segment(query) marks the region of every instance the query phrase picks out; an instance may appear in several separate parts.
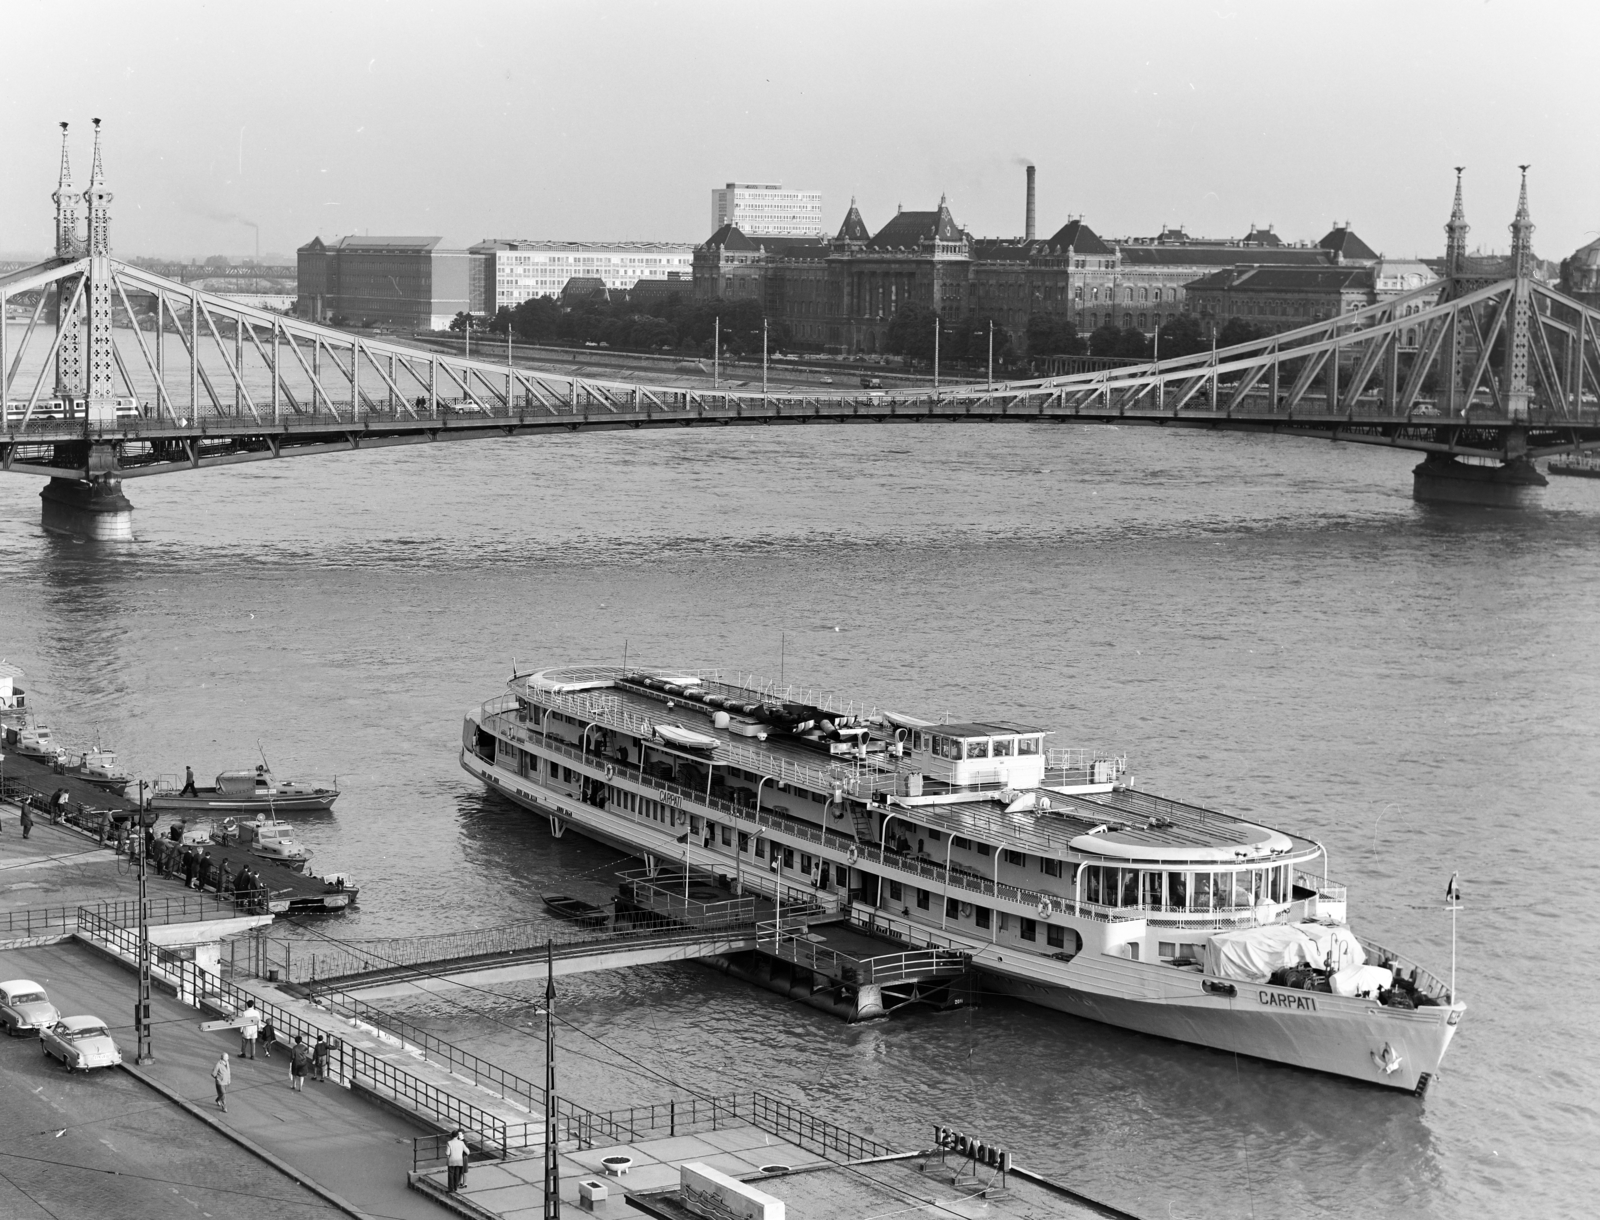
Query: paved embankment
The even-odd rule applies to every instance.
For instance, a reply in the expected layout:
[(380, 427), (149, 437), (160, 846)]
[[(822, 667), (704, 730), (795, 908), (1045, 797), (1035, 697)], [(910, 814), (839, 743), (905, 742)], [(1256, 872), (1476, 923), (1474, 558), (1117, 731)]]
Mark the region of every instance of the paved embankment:
[[(283, 1168), (267, 1196), (306, 1200), (307, 1217), (341, 1214), (327, 1198), (296, 1184), (295, 1177), (334, 1194), (351, 1212), (410, 1220), (440, 1220), (447, 1212), (407, 1187), (412, 1138), (430, 1130), (335, 1085), (307, 1082), (303, 1093), (290, 1090), (287, 1056), (282, 1046), (269, 1057), (240, 1062), (236, 1032), (200, 1033), (201, 1013), (158, 991), (152, 1001), (155, 1060), (140, 1069), (156, 1088), (140, 1085), (130, 1094), (140, 1100), (121, 1112), (149, 1111), (137, 1120), (150, 1130), (175, 1132), (164, 1138), (133, 1142), (136, 1159), (155, 1177), (207, 1184), (207, 1176), (191, 1150), (216, 1146), (224, 1134), (275, 1159)], [(81, 945), (69, 943), (0, 952), (0, 977), (29, 977), (44, 985), (65, 1014), (91, 1013), (106, 1020), (130, 1064), (136, 1048), (131, 1019), (136, 981), (128, 969)], [(220, 1188), (214, 1198), (203, 1195), (199, 1214), (299, 1220), (289, 1204), (254, 1200), (251, 1207), (228, 1210)], [(61, 1085), (64, 1095), (91, 1098), (134, 1086), (129, 1075), (99, 1073)], [(210, 1070), (224, 1049), (233, 1057), (233, 1080), (226, 1114), (215, 1110)], [(166, 1188), (166, 1209), (146, 1212), (84, 1207), (56, 1211), (59, 1217), (165, 1216), (176, 1215), (174, 1190)], [(36, 1041), (6, 1043), (3, 1064), (15, 1063), (19, 1046), (46, 1080), (68, 1080), (60, 1067), (46, 1069)], [(98, 1112), (85, 1101), (80, 1123), (98, 1118)], [(70, 1114), (64, 1111), (55, 1128), (65, 1127)], [(167, 1093), (194, 1109), (187, 1114)], [(8, 1176), (11, 1162), (0, 1160)]]

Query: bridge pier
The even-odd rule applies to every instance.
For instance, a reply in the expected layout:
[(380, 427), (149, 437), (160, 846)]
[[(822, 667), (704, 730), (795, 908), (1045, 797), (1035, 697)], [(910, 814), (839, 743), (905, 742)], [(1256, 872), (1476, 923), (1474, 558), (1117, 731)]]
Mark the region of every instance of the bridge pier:
[(120, 479), (103, 476), (90, 481), (52, 477), (40, 493), (42, 526), (47, 532), (84, 538), (94, 541), (128, 541), (133, 539), (133, 504), (123, 493)]
[(1525, 507), (1537, 502), (1539, 490), (1548, 484), (1548, 480), (1538, 469), (1533, 460), (1525, 456), (1514, 457), (1497, 466), (1472, 465), (1443, 454), (1430, 454), (1413, 471), (1413, 499), (1420, 502), (1450, 503), (1497, 507)]

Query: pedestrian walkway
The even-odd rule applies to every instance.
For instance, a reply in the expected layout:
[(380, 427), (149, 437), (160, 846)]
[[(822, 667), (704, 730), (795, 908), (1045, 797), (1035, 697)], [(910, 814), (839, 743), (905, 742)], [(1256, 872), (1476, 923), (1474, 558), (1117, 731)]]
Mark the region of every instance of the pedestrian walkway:
[[(138, 1069), (160, 1086), (183, 1099), (239, 1139), (274, 1156), (298, 1175), (331, 1191), (357, 1213), (401, 1220), (439, 1220), (450, 1213), (407, 1187), (414, 1138), (432, 1130), (370, 1102), (335, 1084), (307, 1082), (303, 1093), (290, 1090), (287, 1052), (281, 1045), (268, 1057), (240, 1061), (238, 1031), (199, 1032), (204, 1015), (160, 992), (152, 998), (154, 1061)], [(0, 951), (0, 977), (29, 977), (43, 984), (64, 1013), (88, 1012), (106, 1019), (129, 1065), (137, 1047), (131, 1021), (136, 981), (128, 969), (77, 943)], [(221, 1051), (228, 1051), (234, 1065), (226, 1113), (216, 1110), (210, 1072)]]

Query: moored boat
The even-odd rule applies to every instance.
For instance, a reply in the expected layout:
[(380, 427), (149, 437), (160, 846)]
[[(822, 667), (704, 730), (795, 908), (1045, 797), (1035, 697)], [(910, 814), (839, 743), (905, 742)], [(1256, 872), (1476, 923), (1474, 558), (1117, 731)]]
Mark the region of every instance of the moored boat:
[[(1044, 1006), (1145, 1033), (1420, 1093), (1435, 1074), (1465, 1010), (1449, 982), (1348, 927), (1346, 889), (1326, 876), (1326, 854), (1315, 839), (1131, 787), (1124, 757), (1109, 751), (1046, 748), (1047, 729), (1004, 719), (937, 723), (812, 693), (724, 681), (715, 673), (572, 666), (515, 676), (504, 694), (466, 714), (460, 764), (490, 787), (553, 824), (646, 857), (647, 865), (678, 864), (724, 878), (733, 889), (784, 897), (903, 945), (963, 952), (988, 986)], [(659, 732), (664, 715), (695, 726), (678, 742)]]
[(334, 784), (276, 780), (269, 767), (262, 763), (253, 770), (226, 771), (219, 773), (213, 786), (196, 788), (188, 793), (174, 775), (164, 775), (158, 779), (150, 802), (152, 808), (160, 811), (247, 814), (263, 811), (282, 813), (328, 812), (340, 794)]
[(5, 745), (11, 752), (43, 762), (54, 763), (62, 753), (55, 742), (50, 728), (27, 715), (21, 722), (7, 725), (5, 729)]
[(558, 917), (589, 927), (602, 925), (609, 921), (609, 913), (602, 907), (577, 898), (565, 895), (543, 895), (542, 900), (547, 909)]
[[(88, 750), (75, 752), (76, 761), (69, 761), (65, 768), (65, 774), (74, 776), (96, 787), (123, 795), (133, 778), (120, 766), (116, 752), (97, 745)], [(69, 759), (75, 756), (69, 753)]]
[(311, 850), (289, 835), (286, 827), (270, 814), (258, 813), (253, 821), (239, 821), (231, 817), (210, 829), (209, 838), (213, 841), (225, 844), (237, 843), (255, 856), (289, 868), (295, 871), (304, 871), (312, 855)]

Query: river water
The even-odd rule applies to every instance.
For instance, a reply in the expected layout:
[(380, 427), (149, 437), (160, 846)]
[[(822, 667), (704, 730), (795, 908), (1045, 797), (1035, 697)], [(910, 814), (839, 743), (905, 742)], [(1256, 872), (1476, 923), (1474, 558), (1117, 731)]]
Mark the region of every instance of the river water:
[[(1050, 744), (1124, 748), (1142, 788), (1202, 799), (1324, 841), (1359, 929), (1448, 973), (1452, 946), (1445, 883), (1459, 869), (1467, 904), (1459, 925), (1459, 992), (1471, 1007), (1426, 1101), (1113, 1030), (1009, 1001), (855, 1027), (690, 964), (562, 981), (562, 1092), (595, 1109), (667, 1097), (673, 1081), (706, 1094), (760, 1087), (904, 1147), (941, 1120), (1011, 1148), (1019, 1161), (1147, 1217), (1588, 1214), (1599, 1178), (1594, 1041), (1600, 986), (1579, 956), (1600, 941), (1595, 912), (1600, 484), (1558, 478), (1534, 511), (1437, 510), (1409, 500), (1411, 456), (1307, 441), (1109, 428), (948, 426), (704, 430), (495, 440), (324, 457), (129, 481), (139, 542), (99, 549), (42, 535), (35, 479), (0, 479), (0, 598), (6, 657), (25, 667), (34, 703), (68, 743), (101, 734), (141, 775), (252, 765), (259, 740), (280, 776), (337, 775), (345, 791), (333, 815), (297, 824), (323, 868), (348, 868), (364, 887), (361, 913), (324, 925), (334, 936), (365, 937), (480, 926), (539, 914), (542, 891), (608, 897), (620, 857), (486, 796), (455, 764), (462, 710), (499, 692), (513, 665), (642, 657), (769, 674), (846, 691), (910, 713), (1031, 720), (1060, 730)], [(533, 1078), (542, 1052), (524, 990), (418, 1008), (438, 1030)]]

